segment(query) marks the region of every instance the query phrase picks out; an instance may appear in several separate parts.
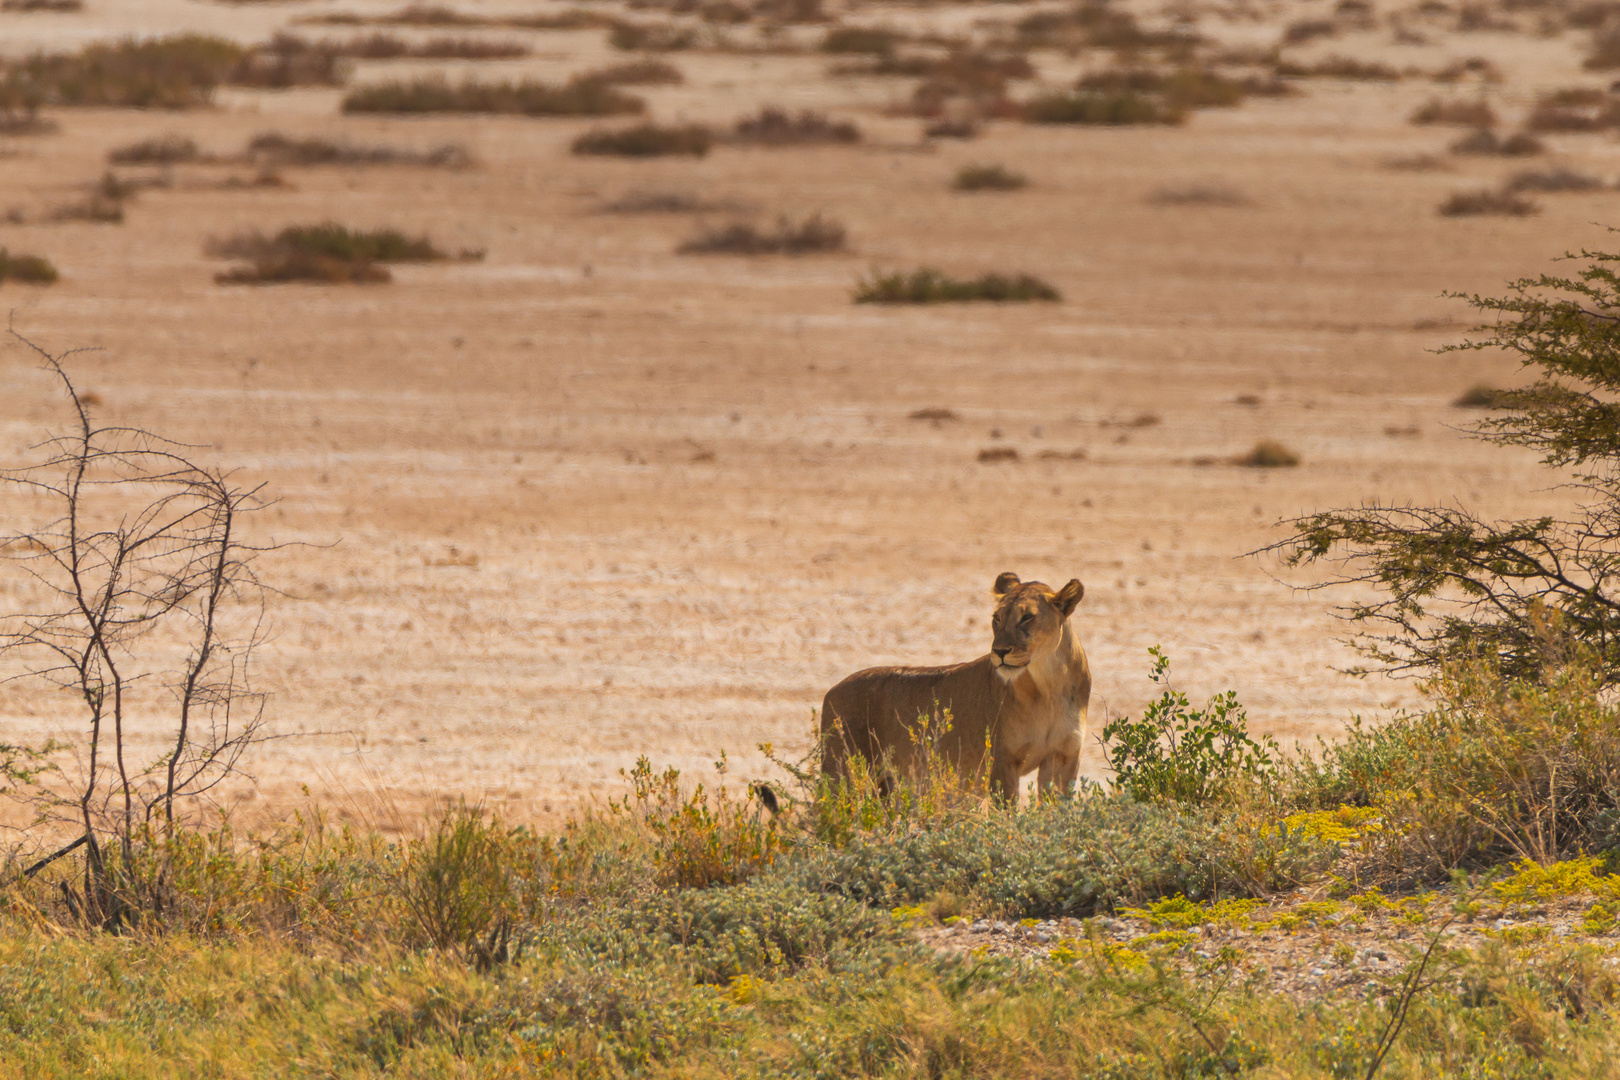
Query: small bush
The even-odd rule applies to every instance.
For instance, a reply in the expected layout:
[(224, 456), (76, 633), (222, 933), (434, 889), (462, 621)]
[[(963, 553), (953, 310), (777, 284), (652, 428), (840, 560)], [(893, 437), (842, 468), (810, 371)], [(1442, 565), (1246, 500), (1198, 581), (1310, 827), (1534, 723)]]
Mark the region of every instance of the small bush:
[(1188, 109), (1235, 106), (1241, 102), (1254, 84), (1226, 77), (1199, 67), (1182, 67), (1169, 72), (1161, 72), (1150, 69), (1125, 67), (1102, 70), (1082, 77), (1075, 88), (1082, 91), (1149, 94), (1159, 96), (1171, 109)]
[(1260, 441), (1247, 453), (1234, 460), (1236, 465), (1259, 468), (1297, 467), (1301, 461), (1299, 455), (1276, 440), (1266, 439)]
[(83, 10), (83, 0), (5, 0), (0, 5), (0, 11), (25, 12), (73, 13)]
[(684, 76), (680, 69), (665, 61), (652, 58), (645, 58), (587, 72), (577, 77), (578, 81), (595, 82), (607, 85), (674, 85), (684, 82)]
[(1023, 118), (1031, 123), (1100, 125), (1179, 124), (1185, 119), (1185, 111), (1138, 92), (1127, 91), (1084, 91), (1047, 94), (1026, 102), (1023, 107)]
[(927, 125), (924, 130), (924, 137), (931, 139), (951, 138), (958, 139), (972, 139), (978, 137), (979, 129), (977, 123), (964, 119), (940, 119)]
[(647, 157), (673, 155), (705, 156), (713, 140), (710, 131), (702, 125), (664, 126), (649, 122), (631, 127), (614, 130), (597, 129), (583, 134), (575, 139), (571, 147), (573, 153), (583, 155), (609, 155), (635, 157)]
[(58, 281), (59, 273), (51, 262), (42, 256), (27, 254), (14, 254), (4, 247), (0, 247), (0, 283), (8, 280), (32, 284), (51, 284)]
[(627, 51), (677, 51), (694, 47), (697, 43), (697, 35), (692, 29), (670, 24), (637, 23), (617, 19), (612, 25), (609, 35), (609, 43), (615, 48)]
[(677, 249), (678, 254), (801, 254), (842, 250), (846, 239), (845, 228), (840, 224), (817, 213), (797, 224), (781, 217), (773, 231), (762, 231), (748, 223), (734, 223), (702, 234), (681, 244)]
[(1025, 274), (1010, 276), (990, 273), (974, 279), (955, 279), (929, 267), (909, 272), (897, 271), (886, 274), (876, 273), (858, 282), (853, 298), (856, 303), (922, 304), (948, 302), (983, 301), (1001, 302), (1058, 301), (1061, 297), (1057, 290), (1038, 278)]
[(313, 136), (302, 138), (292, 137), (276, 132), (266, 132), (253, 137), (246, 146), (245, 155), (255, 161), (270, 165), (297, 166), (330, 165), (354, 166), (391, 165), (461, 168), (471, 165), (471, 157), (463, 147), (455, 144), (446, 144), (423, 151), (377, 145), (368, 146)]
[(1605, 71), (1620, 68), (1620, 23), (1602, 29), (1593, 35), (1591, 50), (1582, 64), (1586, 70)]
[(522, 910), (521, 885), (514, 871), (522, 862), (534, 863), (515, 850), (527, 836), (504, 829), (498, 820), (487, 819), (483, 812), (461, 803), (438, 820), (423, 839), (408, 844), (391, 884), (427, 942), (441, 950), (459, 953), (483, 967), (515, 958), (522, 942), (513, 943), (513, 927)]
[(1481, 408), (1490, 409), (1507, 407), (1510, 401), (1509, 392), (1483, 384), (1477, 384), (1470, 387), (1452, 401), (1453, 407), (1466, 408)]
[(988, 190), (1003, 191), (1020, 189), (1027, 186), (1028, 180), (1023, 174), (1009, 170), (998, 164), (968, 164), (957, 171), (952, 183), (953, 190), (968, 192)]
[(1507, 191), (1576, 192), (1599, 190), (1604, 187), (1603, 181), (1595, 177), (1560, 167), (1543, 171), (1534, 170), (1517, 173), (1506, 182), (1505, 187)]
[(1234, 784), (1256, 780), (1268, 782), (1275, 777), (1278, 748), (1268, 736), (1257, 742), (1248, 735), (1246, 714), (1233, 691), (1214, 697), (1202, 710), (1192, 710), (1185, 695), (1168, 687), (1169, 660), (1157, 646), (1148, 650), (1154, 661), (1150, 679), (1164, 688), (1159, 700), (1149, 705), (1139, 721), (1123, 716), (1108, 723), (1102, 734), (1109, 767), (1114, 774), (1114, 783), (1140, 802), (1172, 802), (1199, 805), (1227, 796)]
[(1285, 61), (1278, 62), (1275, 66), (1275, 73), (1279, 76), (1299, 78), (1331, 78), (1361, 81), (1398, 81), (1402, 78), (1399, 71), (1385, 64), (1371, 61), (1361, 61), (1351, 57), (1333, 55), (1312, 64), (1301, 64)]
[(90, 193), (82, 200), (59, 207), (52, 212), (52, 219), (59, 221), (80, 221), (110, 224), (120, 224), (125, 220), (124, 203), (136, 194), (139, 186), (122, 180), (109, 170), (91, 189)]
[(511, 114), (531, 116), (597, 116), (642, 113), (646, 103), (600, 82), (576, 80), (559, 86), (535, 81), (482, 83), (470, 80), (453, 86), (441, 77), (427, 76), (408, 81), (379, 82), (351, 91), (342, 102), (343, 112), (418, 113), (453, 112)]
[[(487, 60), (519, 58), (530, 54), (530, 47), (520, 42), (473, 37), (438, 36), (414, 44), (396, 35), (378, 32), (365, 36), (346, 39), (311, 42), (288, 35), (277, 35), (269, 47), (274, 51), (292, 52), (297, 51), (348, 58), (373, 60), (406, 58)], [(280, 49), (275, 48), (278, 42), (283, 43)]]
[(230, 70), (226, 81), (236, 85), (274, 89), (283, 89), (298, 86), (337, 86), (346, 81), (351, 68), (341, 54), (326, 47), (288, 34), (277, 34), (270, 41), (248, 53)]
[(1544, 152), (1545, 146), (1538, 138), (1526, 132), (1520, 132), (1503, 139), (1489, 129), (1481, 128), (1463, 137), (1451, 144), (1450, 151), (1455, 154), (1470, 155), (1516, 157), (1533, 156)]
[(1329, 38), (1337, 36), (1338, 29), (1335, 23), (1330, 20), (1302, 20), (1291, 23), (1286, 27), (1281, 39), (1284, 44), (1293, 45), (1303, 44), (1318, 38)]
[(727, 204), (707, 200), (683, 192), (663, 191), (631, 191), (603, 205), (602, 212), (628, 214), (659, 213), (703, 213), (728, 210)]
[(41, 104), (90, 107), (189, 108), (207, 104), (215, 91), (249, 55), (248, 49), (223, 39), (193, 33), (141, 40), (129, 39), (113, 44), (91, 44), (72, 54), (36, 54), (24, 59), (0, 63), (0, 95), (9, 87), (25, 88)]
[(821, 50), (828, 53), (885, 56), (893, 55), (900, 34), (891, 29), (853, 26), (841, 26), (828, 30), (820, 45)]
[(197, 160), (199, 154), (198, 147), (191, 138), (175, 134), (168, 134), (161, 137), (139, 141), (116, 148), (109, 152), (108, 159), (111, 164), (145, 164), (169, 165)]
[(1505, 190), (1477, 190), (1479, 191), (1453, 193), (1440, 207), (1438, 211), (1442, 216), (1452, 217), (1490, 215), (1501, 216), (1527, 216), (1540, 212), (1538, 204), (1511, 191)]
[(425, 237), (413, 239), (394, 229), (360, 231), (330, 222), (313, 226), (289, 226), (272, 238), (257, 232), (242, 233), (227, 240), (210, 242), (207, 249), (211, 256), (249, 261), (250, 266), (217, 275), (216, 282), (239, 284), (276, 283), (301, 280), (331, 283), (379, 283), (391, 280), (391, 274), (380, 263), (398, 261), (426, 261), (447, 258)]
[(712, 789), (699, 783), (690, 793), (683, 792), (678, 769), (670, 768), (656, 773), (647, 758), (641, 757), (627, 776), (634, 791), (612, 806), (613, 814), (630, 822), (650, 844), (661, 885), (687, 888), (737, 884), (770, 867), (787, 850), (789, 838), (774, 815), (763, 813), (751, 796), (736, 797), (724, 783), (728, 768), (724, 756), (716, 763), (717, 781)]
[(1146, 201), (1154, 205), (1243, 207), (1252, 205), (1252, 201), (1241, 192), (1224, 186), (1212, 184), (1193, 184), (1188, 186), (1157, 189), (1148, 195)]
[(1494, 127), (1498, 121), (1495, 113), (1488, 103), (1482, 100), (1468, 101), (1445, 101), (1435, 97), (1415, 111), (1409, 119), (1414, 125), (1446, 125), (1485, 129)]
[(831, 120), (824, 114), (804, 109), (795, 116), (781, 109), (766, 107), (757, 115), (740, 119), (734, 125), (732, 141), (748, 145), (779, 146), (826, 144), (852, 144), (860, 141), (861, 132), (853, 122)]
[(1016, 448), (1002, 446), (982, 448), (978, 451), (976, 459), (980, 464), (1014, 463), (1020, 461), (1020, 453)]
[(1620, 102), (1601, 90), (1580, 88), (1557, 91), (1541, 97), (1525, 122), (1526, 129), (1533, 131), (1585, 132), (1600, 131), (1620, 127)]

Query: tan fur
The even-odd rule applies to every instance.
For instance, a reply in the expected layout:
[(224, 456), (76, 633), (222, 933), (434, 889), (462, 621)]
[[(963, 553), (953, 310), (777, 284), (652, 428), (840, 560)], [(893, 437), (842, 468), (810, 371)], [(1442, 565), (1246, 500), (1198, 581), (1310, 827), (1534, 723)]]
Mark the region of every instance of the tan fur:
[(934, 743), (937, 753), (964, 777), (981, 776), (988, 746), (990, 791), (1016, 803), (1019, 778), (1037, 768), (1040, 791), (1072, 789), (1086, 735), (1091, 678), (1086, 656), (1068, 620), (1084, 593), (1080, 581), (1072, 580), (1057, 594), (1040, 582), (1023, 583), (1010, 571), (996, 578), (992, 651), (976, 660), (950, 666), (871, 668), (846, 677), (826, 694), (820, 716), (824, 773), (843, 776), (851, 752), (903, 775), (915, 776), (926, 764), (926, 749), (913, 737), (922, 719), (934, 718), (929, 730), (938, 731), (938, 718), (948, 709), (952, 728)]

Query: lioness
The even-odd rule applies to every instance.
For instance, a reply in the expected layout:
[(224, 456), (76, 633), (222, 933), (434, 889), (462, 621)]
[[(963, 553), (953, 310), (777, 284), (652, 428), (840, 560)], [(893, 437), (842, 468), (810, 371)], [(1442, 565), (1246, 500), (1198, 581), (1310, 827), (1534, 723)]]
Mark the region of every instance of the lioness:
[[(1040, 791), (1072, 789), (1086, 732), (1091, 678), (1085, 654), (1068, 620), (1085, 592), (1080, 580), (1072, 580), (1057, 593), (1041, 582), (1022, 583), (1017, 575), (1008, 571), (997, 576), (992, 591), (998, 602), (992, 619), (993, 643), (989, 654), (973, 661), (943, 667), (892, 667), (865, 669), (846, 678), (825, 695), (820, 720), (824, 773), (843, 776), (851, 752), (913, 777), (925, 765), (925, 748), (914, 735), (922, 718), (934, 717), (935, 751), (964, 777), (980, 774), (988, 746), (990, 791), (1011, 803), (1017, 803), (1019, 778), (1037, 768)], [(951, 728), (939, 736), (937, 720), (946, 709), (951, 713)]]

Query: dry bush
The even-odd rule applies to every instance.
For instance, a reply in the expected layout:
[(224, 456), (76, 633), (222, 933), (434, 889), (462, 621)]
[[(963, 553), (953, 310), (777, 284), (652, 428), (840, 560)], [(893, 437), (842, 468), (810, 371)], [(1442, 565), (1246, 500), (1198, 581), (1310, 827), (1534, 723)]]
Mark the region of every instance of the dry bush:
[(1271, 439), (1262, 439), (1246, 454), (1233, 459), (1234, 464), (1247, 467), (1262, 468), (1295, 467), (1300, 464), (1300, 458), (1298, 454), (1278, 441)]
[(1253, 205), (1251, 200), (1241, 192), (1225, 186), (1214, 184), (1193, 184), (1184, 186), (1159, 188), (1148, 195), (1145, 201), (1153, 205), (1193, 206), (1245, 207)]
[(615, 20), (609, 34), (609, 42), (613, 47), (627, 51), (676, 51), (693, 48), (699, 43), (695, 30), (670, 24), (637, 23), (624, 20)]
[(1281, 39), (1284, 44), (1291, 45), (1303, 44), (1319, 38), (1330, 38), (1338, 35), (1338, 27), (1331, 20), (1314, 19), (1296, 21), (1288, 25), (1283, 32)]
[(1494, 409), (1507, 406), (1510, 392), (1483, 384), (1474, 384), (1451, 402), (1453, 407)]
[(109, 224), (121, 224), (125, 218), (124, 203), (134, 197), (140, 185), (122, 180), (109, 170), (103, 177), (92, 186), (90, 192), (84, 199), (58, 207), (50, 214), (53, 221), (78, 221)]
[(966, 119), (941, 119), (928, 124), (924, 129), (924, 137), (930, 139), (952, 138), (957, 139), (973, 139), (979, 135), (979, 126), (973, 121)]
[(1533, 156), (1545, 152), (1545, 147), (1541, 140), (1527, 132), (1516, 133), (1503, 139), (1488, 129), (1481, 128), (1451, 143), (1449, 149), (1453, 154), (1466, 155), (1515, 157)]
[(176, 134), (167, 134), (156, 138), (143, 140), (115, 148), (108, 153), (108, 161), (113, 164), (140, 164), (169, 165), (196, 160), (200, 155), (195, 142), (188, 137)]
[(1240, 104), (1248, 93), (1261, 88), (1259, 81), (1231, 79), (1201, 68), (1185, 67), (1166, 72), (1135, 67), (1107, 69), (1083, 76), (1075, 86), (1080, 91), (1147, 94), (1157, 96), (1169, 109), (1180, 110), (1213, 107), (1228, 107)]
[(1391, 66), (1373, 61), (1363, 61), (1350, 57), (1335, 54), (1311, 64), (1302, 64), (1290, 61), (1279, 61), (1275, 67), (1275, 75), (1298, 78), (1331, 78), (1361, 81), (1400, 81), (1401, 73)]
[(735, 122), (730, 141), (742, 144), (765, 146), (782, 146), (828, 144), (853, 144), (861, 140), (861, 131), (853, 122), (832, 120), (824, 114), (802, 109), (796, 116), (778, 108), (765, 107), (756, 115), (742, 118)]
[(1011, 447), (987, 447), (979, 450), (976, 457), (978, 462), (991, 464), (1002, 463), (1011, 463), (1019, 461), (1020, 457), (1019, 451)]
[(843, 225), (818, 213), (796, 224), (785, 217), (778, 219), (774, 230), (763, 231), (748, 223), (734, 223), (705, 232), (684, 242), (676, 249), (679, 254), (785, 254), (794, 255), (843, 250), (847, 233)]
[(0, 4), (0, 11), (16, 12), (75, 13), (83, 10), (83, 0), (3, 0)]
[(1443, 68), (1437, 70), (1429, 76), (1433, 81), (1441, 83), (1454, 83), (1471, 76), (1484, 83), (1498, 84), (1504, 81), (1504, 77), (1498, 65), (1483, 57), (1473, 56), (1454, 61)]
[(366, 36), (333, 40), (311, 41), (288, 34), (277, 34), (265, 48), (266, 52), (319, 55), (341, 58), (377, 60), (406, 58), (487, 60), (519, 58), (530, 54), (530, 47), (520, 42), (473, 37), (438, 36), (415, 44), (396, 35), (378, 32)]
[(303, 17), (297, 21), (305, 24), (338, 26), (393, 25), (424, 27), (451, 27), (508, 28), (534, 30), (568, 30), (607, 27), (614, 25), (614, 17), (575, 7), (556, 14), (532, 15), (472, 16), (445, 8), (426, 5), (411, 5), (391, 13), (368, 17), (347, 13)]
[(533, 116), (598, 116), (642, 113), (645, 102), (599, 82), (576, 80), (560, 85), (528, 80), (517, 82), (479, 82), (471, 80), (453, 85), (440, 76), (426, 76), (407, 81), (397, 80), (375, 83), (351, 91), (343, 100), (342, 111), (349, 113), (426, 113), (449, 112), (511, 114)]
[(266, 132), (252, 137), (243, 155), (261, 164), (292, 166), (335, 165), (347, 166), (398, 165), (456, 168), (468, 167), (472, 162), (470, 154), (458, 144), (446, 144), (421, 151), (383, 145), (363, 145), (317, 137), (295, 138), (276, 132)]
[(1588, 70), (1606, 71), (1620, 68), (1620, 21), (1605, 27), (1593, 34), (1591, 50), (1583, 62), (1583, 67)]
[(988, 273), (974, 279), (956, 279), (926, 266), (911, 272), (897, 271), (885, 274), (876, 272), (858, 282), (853, 297), (855, 303), (922, 304), (949, 302), (985, 301), (997, 302), (1058, 301), (1061, 297), (1057, 290), (1042, 280), (1027, 274), (1007, 275)]
[(1195, 34), (1178, 28), (1152, 32), (1142, 28), (1131, 14), (1113, 7), (1105, 0), (1083, 0), (1066, 10), (1043, 10), (1022, 18), (1015, 26), (1016, 38), (1022, 46), (1072, 49), (1086, 47), (1116, 50), (1121, 53), (1140, 54), (1159, 51), (1171, 59), (1183, 60), (1189, 57), (1202, 40)]
[(665, 126), (649, 122), (630, 127), (614, 130), (596, 129), (582, 134), (573, 141), (571, 149), (574, 154), (587, 155), (642, 157), (685, 155), (701, 157), (707, 154), (713, 140), (711, 132), (703, 125)]
[(841, 26), (828, 30), (820, 45), (821, 51), (837, 54), (853, 54), (883, 56), (892, 55), (901, 36), (898, 31), (888, 28), (852, 26)]
[(948, 421), (960, 421), (960, 417), (953, 409), (942, 407), (923, 407), (908, 413), (908, 419), (931, 422), (937, 427)]
[(346, 81), (350, 73), (348, 61), (326, 43), (313, 43), (289, 34), (278, 33), (270, 41), (248, 53), (228, 72), (227, 81), (236, 85), (273, 89), (281, 89), (299, 86), (336, 86)]
[(1525, 128), (1535, 131), (1591, 132), (1620, 127), (1620, 102), (1601, 90), (1582, 88), (1558, 90), (1541, 96), (1526, 121)]
[(0, 282), (11, 281), (33, 284), (51, 284), (58, 280), (59, 275), (54, 265), (44, 257), (30, 254), (15, 254), (0, 246)]
[(1434, 97), (1410, 115), (1409, 122), (1415, 125), (1446, 125), (1485, 129), (1494, 127), (1499, 120), (1488, 103), (1482, 100), (1468, 101), (1444, 101)]
[(1449, 171), (1452, 167), (1447, 161), (1432, 154), (1418, 154), (1385, 159), (1382, 163), (1383, 167), (1390, 170), (1419, 172), (1432, 171)]
[(1538, 204), (1511, 191), (1483, 189), (1475, 191), (1453, 193), (1437, 210), (1441, 216), (1453, 217), (1468, 216), (1527, 216), (1540, 212)]
[(579, 81), (589, 81), (610, 85), (672, 85), (684, 82), (684, 76), (680, 69), (665, 61), (652, 58), (644, 58), (587, 72), (577, 77)]
[(90, 44), (71, 54), (37, 54), (17, 60), (0, 61), (0, 101), (24, 91), (36, 105), (185, 109), (208, 104), (215, 90), (249, 54), (244, 47), (223, 39), (195, 33), (141, 40), (129, 39), (112, 44)]
[(1023, 174), (1009, 170), (998, 164), (968, 164), (959, 169), (952, 182), (952, 190), (967, 192), (991, 190), (998, 191), (1016, 190), (1027, 186), (1028, 180)]
[(1082, 91), (1041, 95), (1023, 104), (1023, 117), (1028, 122), (1046, 124), (1071, 124), (1116, 126), (1142, 124), (1180, 124), (1185, 118), (1185, 111), (1139, 92), (1127, 91)]
[(412, 238), (394, 229), (353, 230), (333, 222), (310, 226), (289, 226), (272, 238), (256, 231), (240, 233), (228, 239), (211, 241), (205, 249), (212, 257), (245, 260), (249, 265), (216, 275), (216, 282), (232, 284), (262, 284), (295, 281), (375, 283), (392, 280), (387, 268), (378, 263), (439, 260), (448, 257), (424, 237)]
[(730, 204), (708, 200), (682, 192), (656, 191), (631, 191), (601, 206), (601, 212), (621, 214), (723, 212), (734, 208)]
[(1572, 192), (1601, 190), (1605, 184), (1599, 178), (1584, 174), (1562, 167), (1541, 171), (1533, 170), (1516, 173), (1504, 185), (1507, 191)]

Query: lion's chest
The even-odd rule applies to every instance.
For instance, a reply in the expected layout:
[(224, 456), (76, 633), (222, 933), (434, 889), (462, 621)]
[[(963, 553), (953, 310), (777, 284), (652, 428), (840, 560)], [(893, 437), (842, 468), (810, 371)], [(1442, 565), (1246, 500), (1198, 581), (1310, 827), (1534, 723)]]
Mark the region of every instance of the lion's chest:
[(1053, 696), (1042, 694), (1034, 688), (1014, 687), (1019, 706), (1017, 721), (1003, 728), (1003, 752), (1024, 772), (1054, 754), (1075, 754), (1080, 749), (1082, 717), (1081, 705), (1070, 696)]

